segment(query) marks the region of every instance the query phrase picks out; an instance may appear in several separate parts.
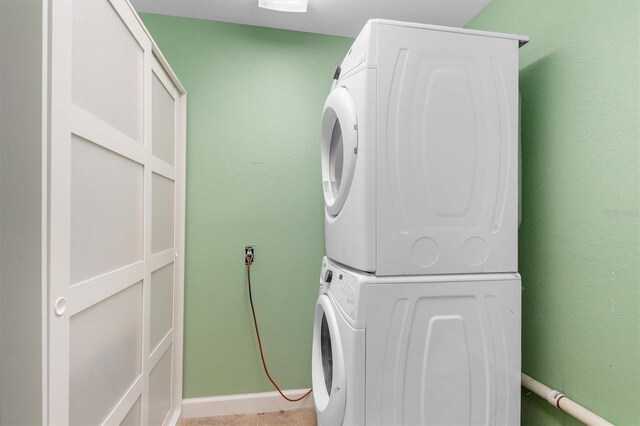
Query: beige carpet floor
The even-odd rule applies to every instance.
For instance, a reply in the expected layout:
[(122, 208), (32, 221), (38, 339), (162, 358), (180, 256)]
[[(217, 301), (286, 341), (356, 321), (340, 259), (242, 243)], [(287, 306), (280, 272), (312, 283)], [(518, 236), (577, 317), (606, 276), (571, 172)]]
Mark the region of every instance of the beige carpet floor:
[(214, 417), (184, 419), (178, 424), (181, 426), (263, 426), (277, 425), (298, 426), (316, 426), (316, 414), (314, 408), (274, 412), (233, 415)]

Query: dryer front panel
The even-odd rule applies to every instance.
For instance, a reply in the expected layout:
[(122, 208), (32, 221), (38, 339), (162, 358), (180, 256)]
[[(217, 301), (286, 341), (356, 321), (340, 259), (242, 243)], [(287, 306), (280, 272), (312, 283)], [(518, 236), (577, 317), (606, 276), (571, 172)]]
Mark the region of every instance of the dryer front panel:
[(368, 285), (367, 290), (366, 373), (366, 425), (415, 424), (436, 426), (449, 425), (519, 425), (520, 392), (520, 280)]
[(518, 41), (393, 26), (380, 25), (379, 41), (378, 140), (378, 238), (377, 275), (495, 272), (517, 272), (517, 194), (518, 160), (517, 120)]
[[(342, 264), (363, 271), (375, 271), (376, 256), (375, 157), (376, 140), (375, 127), (376, 71), (367, 69), (359, 71), (352, 75), (339, 81), (340, 87), (332, 91), (326, 103), (323, 121), (322, 161), (323, 188), (325, 199), (325, 233), (326, 253), (329, 258)], [(336, 149), (340, 146), (337, 127), (338, 123), (342, 137), (342, 149)], [(335, 176), (340, 178), (337, 184)], [(350, 113), (353, 106), (355, 113)], [(342, 173), (335, 173), (342, 168)], [(348, 133), (350, 140), (344, 136)]]

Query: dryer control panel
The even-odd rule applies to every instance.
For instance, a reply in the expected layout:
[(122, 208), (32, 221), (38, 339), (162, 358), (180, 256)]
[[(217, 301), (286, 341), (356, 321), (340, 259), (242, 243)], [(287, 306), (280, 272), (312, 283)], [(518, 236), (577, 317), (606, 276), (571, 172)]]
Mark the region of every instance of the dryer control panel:
[(329, 264), (325, 260), (321, 274), (321, 284), (327, 286), (332, 294), (338, 302), (342, 310), (354, 320), (357, 311), (359, 287), (357, 278), (350, 274)]

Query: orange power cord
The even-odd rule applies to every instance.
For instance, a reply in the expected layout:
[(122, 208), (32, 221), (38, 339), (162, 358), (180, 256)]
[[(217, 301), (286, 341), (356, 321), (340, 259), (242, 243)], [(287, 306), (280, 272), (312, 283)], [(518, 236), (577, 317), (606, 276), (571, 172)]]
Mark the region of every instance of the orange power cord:
[(290, 402), (297, 402), (305, 398), (312, 393), (312, 388), (302, 396), (295, 399), (287, 397), (276, 383), (272, 377), (267, 367), (264, 355), (257, 321), (256, 316), (254, 305), (252, 297), (251, 282), (250, 269), (252, 261), (252, 256), (247, 256), (246, 260), (247, 268), (247, 278), (249, 294), (249, 298), (251, 307), (254, 325), (260, 352), (260, 354), (264, 370), (268, 378), (273, 385), (284, 399)]

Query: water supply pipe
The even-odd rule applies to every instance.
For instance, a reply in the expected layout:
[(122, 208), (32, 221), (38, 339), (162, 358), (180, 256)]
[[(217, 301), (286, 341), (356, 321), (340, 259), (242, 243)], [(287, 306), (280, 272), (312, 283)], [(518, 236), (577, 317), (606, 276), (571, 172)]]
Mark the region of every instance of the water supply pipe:
[(522, 372), (521, 377), (522, 386), (548, 401), (552, 405), (589, 426), (613, 426), (613, 424), (568, 398), (560, 392), (552, 389), (523, 373)]

